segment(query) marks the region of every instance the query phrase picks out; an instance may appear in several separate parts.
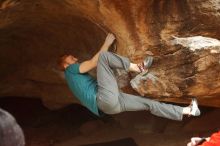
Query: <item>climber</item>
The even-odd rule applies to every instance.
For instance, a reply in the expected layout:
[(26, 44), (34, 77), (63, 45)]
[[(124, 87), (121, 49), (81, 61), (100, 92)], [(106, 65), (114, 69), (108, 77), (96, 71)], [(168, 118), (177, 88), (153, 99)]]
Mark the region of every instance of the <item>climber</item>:
[[(71, 55), (64, 55), (60, 57), (58, 61), (58, 65), (60, 70), (64, 71), (66, 81), (70, 89), (76, 97), (80, 100), (81, 104), (88, 108), (90, 111), (99, 116), (101, 111), (107, 114), (115, 114), (126, 111), (131, 111), (148, 110), (154, 115), (174, 120), (182, 120), (183, 115), (194, 116), (200, 116), (200, 111), (197, 104), (197, 100), (193, 99), (190, 105), (186, 107), (182, 107), (170, 104), (167, 104), (156, 101), (138, 96), (127, 94), (120, 91), (115, 77), (113, 71), (114, 68), (125, 69), (123, 70), (129, 71), (138, 72), (136, 73), (146, 72), (152, 63), (153, 57), (147, 57), (143, 62), (139, 64), (131, 63), (128, 58), (109, 52), (107, 51), (116, 38), (113, 34), (109, 33), (106, 38), (102, 46), (98, 52), (92, 58), (81, 63), (78, 63), (78, 59)], [(87, 73), (94, 68), (97, 67), (97, 80), (92, 77)]]

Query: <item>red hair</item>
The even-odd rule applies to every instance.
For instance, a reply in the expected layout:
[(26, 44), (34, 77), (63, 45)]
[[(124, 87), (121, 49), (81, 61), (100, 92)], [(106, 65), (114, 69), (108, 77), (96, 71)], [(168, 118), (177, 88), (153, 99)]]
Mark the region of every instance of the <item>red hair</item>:
[(57, 61), (57, 66), (59, 70), (64, 71), (65, 71), (64, 63), (65, 65), (66, 61), (66, 58), (70, 55), (65, 54), (65, 55), (60, 56), (58, 60)]

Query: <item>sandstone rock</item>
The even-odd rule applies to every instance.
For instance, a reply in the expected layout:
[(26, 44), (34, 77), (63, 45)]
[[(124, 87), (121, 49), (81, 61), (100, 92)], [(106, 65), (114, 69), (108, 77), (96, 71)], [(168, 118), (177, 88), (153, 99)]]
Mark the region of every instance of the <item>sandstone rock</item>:
[[(220, 111), (219, 109), (215, 109), (215, 110), (204, 113), (203, 116), (195, 119), (193, 119), (184, 126), (183, 129), (184, 132), (192, 132), (194, 131), (202, 133), (202, 132), (209, 131), (214, 131), (212, 132), (218, 131), (220, 127), (219, 124), (219, 116), (218, 116)], [(210, 122), (207, 122), (207, 118), (208, 120)]]
[(98, 50), (102, 43), (107, 32), (112, 32), (116, 35), (117, 41), (117, 53), (128, 57), (134, 62), (139, 62), (150, 52), (154, 53), (155, 61), (150, 71), (156, 75), (159, 79), (156, 86), (146, 81), (142, 83), (140, 93), (162, 101), (179, 102), (184, 103), (189, 102), (188, 97), (196, 96), (201, 104), (209, 106), (215, 106), (220, 107), (219, 95), (220, 93), (220, 81), (219, 52), (211, 53), (207, 50), (199, 50), (196, 54), (191, 50), (179, 45), (171, 45), (172, 36), (183, 37), (201, 36), (220, 39), (220, 31), (219, 27), (220, 23), (220, 5), (218, 0), (197, 0), (165, 1), (161, 0), (143, 1), (130, 0), (126, 1), (102, 0), (98, 1), (66, 0), (61, 1), (55, 0), (42, 0), (34, 1), (24, 0), (20, 1), (2, 0), (0, 3), (0, 71), (1, 82), (0, 85), (0, 96), (14, 96), (37, 97), (42, 98), (46, 106), (52, 109), (60, 108), (72, 102), (77, 102), (68, 88), (61, 73), (56, 70), (55, 63), (57, 58), (64, 53), (70, 53), (79, 56), (80, 60), (88, 59)]
[(88, 135), (92, 134), (98, 131), (99, 128), (104, 125), (104, 123), (98, 120), (93, 120), (95, 121), (89, 121), (87, 122), (82, 125), (81, 126), (79, 130), (81, 134), (85, 136)]

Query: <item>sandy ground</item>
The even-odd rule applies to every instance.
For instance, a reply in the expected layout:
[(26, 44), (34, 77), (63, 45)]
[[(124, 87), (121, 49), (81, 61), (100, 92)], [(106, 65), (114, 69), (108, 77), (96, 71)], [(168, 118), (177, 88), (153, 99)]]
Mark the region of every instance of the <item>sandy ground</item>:
[(112, 116), (107, 116), (100, 118), (93, 115), (80, 105), (71, 105), (57, 111), (51, 111), (45, 108), (38, 99), (14, 98), (2, 98), (0, 101), (0, 107), (7, 110), (14, 115), (24, 131), (26, 139), (26, 146), (76, 146), (84, 144), (90, 144), (99, 142), (103, 142), (115, 140), (123, 138), (132, 138), (138, 146), (186, 146), (186, 144), (192, 136), (207, 136), (219, 129), (220, 129), (220, 125), (218, 123), (220, 116), (220, 109), (216, 109), (204, 107), (201, 108), (202, 112), (202, 116), (198, 118), (189, 118), (185, 117), (183, 121), (179, 122), (153, 116), (148, 112), (143, 111), (139, 112), (128, 112)]

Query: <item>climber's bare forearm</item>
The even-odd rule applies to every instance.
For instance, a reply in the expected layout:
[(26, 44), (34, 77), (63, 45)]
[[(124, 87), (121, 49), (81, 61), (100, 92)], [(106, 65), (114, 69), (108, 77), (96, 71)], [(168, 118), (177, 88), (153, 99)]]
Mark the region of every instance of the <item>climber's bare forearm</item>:
[(95, 54), (92, 59), (88, 60), (85, 61), (80, 64), (80, 73), (85, 73), (93, 69), (97, 66), (99, 55), (102, 51), (107, 51), (108, 49), (108, 45), (107, 47), (104, 43), (103, 45), (98, 53)]
[(100, 48), (99, 52), (96, 53), (91, 60), (91, 61), (95, 66), (96, 68), (98, 61), (98, 60), (100, 53), (104, 51), (108, 51), (108, 50), (110, 46), (108, 44), (104, 43), (102, 47)]
[(85, 73), (93, 69), (97, 66), (98, 60), (100, 53), (104, 51), (108, 51), (109, 48), (113, 42), (115, 38), (113, 34), (108, 34), (104, 43), (100, 49), (92, 58), (92, 59), (85, 61), (80, 64), (80, 73)]

